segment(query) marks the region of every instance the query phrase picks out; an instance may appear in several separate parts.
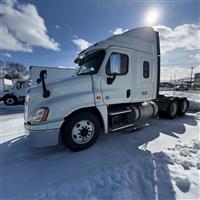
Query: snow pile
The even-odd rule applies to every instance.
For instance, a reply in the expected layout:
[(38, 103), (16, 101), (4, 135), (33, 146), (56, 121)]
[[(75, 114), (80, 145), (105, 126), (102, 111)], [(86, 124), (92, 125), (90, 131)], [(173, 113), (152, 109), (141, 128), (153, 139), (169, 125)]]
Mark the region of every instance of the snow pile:
[[(153, 162), (149, 163), (151, 161), (143, 159), (145, 160), (138, 162), (130, 164), (131, 163), (121, 163), (112, 168), (101, 168), (102, 172), (95, 174), (92, 172), (88, 172), (84, 178), (77, 179), (70, 183), (61, 185), (62, 186), (58, 188), (48, 189), (45, 193), (36, 195), (37, 199), (49, 198), (56, 199), (75, 199), (82, 200), (89, 199), (94, 200), (101, 199), (99, 200), (108, 199), (118, 200), (125, 199), (132, 199), (133, 197), (137, 199), (155, 199), (155, 193), (154, 188), (156, 184), (153, 175)], [(141, 169), (140, 171), (141, 166), (146, 166)]]
[(107, 135), (102, 135), (97, 142), (89, 149), (79, 152), (72, 152), (62, 146), (39, 149), (31, 148), (25, 136), (23, 124), (23, 108), (11, 107), (0, 105), (2, 109), (1, 116), (2, 127), (1, 131), (0, 158), (0, 176), (2, 181), (1, 194), (1, 199), (36, 199), (45, 200), (49, 199), (90, 200), (102, 200), (106, 199), (110, 200), (153, 199), (200, 199), (199, 188), (199, 153), (200, 149), (199, 136), (199, 128), (200, 112), (196, 113), (189, 113), (182, 117), (178, 117), (174, 120), (158, 119), (154, 119), (149, 123), (134, 130), (129, 130)]
[(72, 182), (59, 185), (59, 187), (51, 188), (42, 193), (37, 194), (34, 198), (39, 199), (73, 199), (83, 200), (87, 199), (96, 200), (110, 199), (108, 200), (135, 199), (174, 199), (175, 193), (170, 178), (169, 171), (167, 167), (167, 163), (163, 159), (166, 155), (162, 153), (158, 153), (153, 155), (148, 151), (143, 151), (143, 157), (137, 158), (137, 157), (132, 160), (122, 160), (111, 168), (102, 163), (105, 167), (99, 166), (96, 167), (99, 168), (98, 173), (88, 171), (85, 175), (85, 177), (80, 177), (72, 181)]
[[(23, 118), (24, 106), (19, 105), (17, 106), (7, 106), (3, 104), (5, 103), (0, 103), (0, 127), (1, 133), (0, 135), (2, 140), (5, 142), (13, 138), (14, 135), (20, 136), (24, 135), (24, 120)], [(4, 116), (6, 115), (7, 117), (5, 118)], [(7, 134), (2, 134), (2, 133), (6, 133)], [(1, 144), (1, 140), (0, 142)]]
[(200, 142), (195, 140), (189, 143), (184, 145), (180, 144), (176, 144), (175, 147), (176, 148), (169, 148), (167, 149), (172, 151), (174, 152), (170, 152), (172, 158), (174, 162), (175, 163), (182, 166), (185, 170), (189, 170), (190, 168), (195, 167), (198, 169), (200, 169), (200, 162), (197, 155), (199, 155), (200, 151)]
[(51, 188), (51, 187), (44, 192), (36, 194), (33, 198), (40, 199), (64, 199), (83, 200), (87, 199), (94, 200), (100, 200), (107, 199), (111, 200), (132, 199), (176, 199), (174, 198), (183, 199), (199, 199), (199, 164), (198, 155), (200, 148), (200, 142), (193, 140), (185, 145), (178, 144), (164, 152), (159, 152), (151, 154), (148, 150), (143, 150), (143, 156), (138, 158), (122, 160), (114, 166), (112, 168), (104, 166), (96, 166), (101, 170), (96, 173), (88, 170), (84, 177), (80, 177), (69, 183), (60, 184), (59, 187)]
[(193, 198), (198, 197), (199, 197), (199, 178), (200, 162), (199, 158), (200, 148), (200, 141), (191, 139), (192, 140), (182, 144), (179, 140), (179, 143), (181, 144), (177, 144), (173, 147), (168, 148), (166, 152), (168, 159), (169, 169), (170, 169), (173, 182), (174, 186), (178, 188), (177, 193), (180, 199), (185, 198), (191, 198), (191, 196), (188, 196), (187, 192), (190, 191), (191, 194), (193, 194)]

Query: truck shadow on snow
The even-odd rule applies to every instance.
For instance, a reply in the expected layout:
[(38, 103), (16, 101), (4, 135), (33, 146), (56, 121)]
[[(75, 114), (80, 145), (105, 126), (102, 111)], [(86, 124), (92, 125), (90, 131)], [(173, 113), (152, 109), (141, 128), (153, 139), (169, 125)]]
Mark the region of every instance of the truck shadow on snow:
[(147, 127), (138, 129), (137, 131), (126, 131), (101, 137), (95, 145), (89, 149), (76, 153), (70, 151), (61, 146), (59, 147), (44, 149), (36, 149), (29, 147), (26, 137), (20, 137), (8, 142), (1, 144), (0, 149), (2, 154), (1, 165), (1, 176), (3, 183), (1, 195), (3, 199), (15, 198), (24, 199), (75, 199), (110, 199), (176, 199), (168, 167), (169, 161), (168, 157), (164, 152), (152, 153), (147, 149), (148, 143), (158, 138), (162, 133), (170, 136), (176, 138), (185, 133), (185, 125), (197, 126), (197, 122), (192, 115), (187, 115), (174, 121), (166, 120), (155, 120)]

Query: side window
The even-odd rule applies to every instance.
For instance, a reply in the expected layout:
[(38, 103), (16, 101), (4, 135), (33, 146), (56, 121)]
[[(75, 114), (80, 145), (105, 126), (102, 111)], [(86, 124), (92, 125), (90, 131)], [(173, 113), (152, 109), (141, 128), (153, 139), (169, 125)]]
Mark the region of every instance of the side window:
[(109, 75), (123, 75), (127, 74), (128, 70), (128, 61), (129, 63), (128, 55), (119, 53), (112, 53), (110, 56), (106, 66), (106, 73)]
[(20, 85), (21, 90), (23, 88), (25, 88), (25, 82), (21, 82)]
[(143, 64), (143, 77), (145, 78), (149, 78), (149, 73), (150, 69), (149, 62), (148, 61), (144, 61)]

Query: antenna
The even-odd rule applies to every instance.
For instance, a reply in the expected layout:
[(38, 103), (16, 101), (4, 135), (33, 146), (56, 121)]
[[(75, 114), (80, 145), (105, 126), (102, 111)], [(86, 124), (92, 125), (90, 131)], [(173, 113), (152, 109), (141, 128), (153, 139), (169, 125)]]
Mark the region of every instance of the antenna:
[(190, 88), (192, 88), (192, 83), (193, 75), (193, 71), (194, 67), (191, 67), (191, 71), (190, 84)]

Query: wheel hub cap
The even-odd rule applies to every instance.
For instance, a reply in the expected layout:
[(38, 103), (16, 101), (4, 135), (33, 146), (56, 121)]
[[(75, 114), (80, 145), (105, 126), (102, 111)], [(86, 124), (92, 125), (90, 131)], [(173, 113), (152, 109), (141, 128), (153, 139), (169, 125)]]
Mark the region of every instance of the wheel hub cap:
[(82, 129), (80, 133), (82, 137), (86, 137), (87, 136), (89, 131), (87, 130), (89, 129), (85, 128), (83, 129)]
[(73, 129), (72, 130), (72, 138), (75, 143), (80, 144), (84, 144), (90, 141), (94, 134), (94, 126), (92, 122), (88, 120), (82, 120), (80, 121), (74, 125)]
[(13, 104), (14, 102), (15, 101), (11, 98), (8, 98), (7, 101), (8, 104)]

